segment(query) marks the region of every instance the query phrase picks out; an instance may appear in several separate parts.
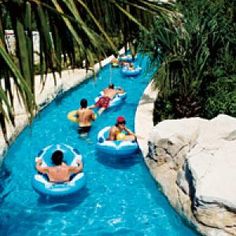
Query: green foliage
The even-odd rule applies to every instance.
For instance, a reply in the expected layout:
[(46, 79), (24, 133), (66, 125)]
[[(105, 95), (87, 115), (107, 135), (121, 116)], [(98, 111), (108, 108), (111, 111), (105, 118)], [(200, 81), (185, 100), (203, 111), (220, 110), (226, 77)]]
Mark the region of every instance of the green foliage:
[[(149, 0), (95, 0), (91, 1), (87, 0), (47, 0), (43, 1), (33, 0), (6, 0), (0, 2), (0, 83), (0, 123), (4, 131), (8, 121), (14, 125), (14, 118), (12, 84), (8, 81), (13, 80), (18, 94), (32, 118), (37, 109), (34, 99), (34, 75), (40, 72), (43, 85), (47, 78), (44, 74), (50, 72), (61, 72), (64, 66), (69, 66), (73, 68), (81, 66), (84, 60), (87, 68), (112, 53), (118, 54), (117, 46), (131, 44), (137, 36), (140, 28), (146, 31), (153, 21), (156, 15), (166, 15), (170, 13), (172, 6)], [(6, 29), (13, 29), (16, 41), (16, 50), (14, 55), (10, 54), (7, 47), (4, 35)], [(40, 57), (39, 67), (34, 65), (33, 38), (32, 31), (38, 31), (40, 40), (39, 59)]]
[(156, 124), (160, 121), (166, 119), (172, 119), (176, 118), (174, 116), (173, 106), (170, 99), (168, 98), (163, 98), (165, 97), (158, 96), (155, 102), (154, 107), (153, 116), (154, 114), (154, 121), (153, 119), (154, 124)]
[(230, 77), (218, 79), (217, 81), (211, 84), (207, 91), (208, 97), (205, 103), (204, 110), (205, 108), (204, 113), (207, 118), (211, 118), (221, 113), (227, 114), (236, 117), (236, 76), (232, 77)]
[[(142, 33), (141, 48), (150, 55), (154, 64), (160, 59), (160, 50), (162, 63), (158, 72), (154, 77), (156, 84), (160, 91), (159, 104), (162, 100), (162, 105), (158, 107), (156, 117), (157, 121), (171, 117), (177, 118), (195, 116), (201, 116), (211, 118), (220, 113), (225, 113), (231, 115), (235, 115), (235, 106), (233, 101), (234, 93), (230, 88), (235, 88), (235, 80), (233, 79), (236, 72), (235, 60), (236, 58), (236, 42), (235, 38), (236, 30), (236, 3), (224, 0), (215, 1), (205, 0), (191, 0), (187, 1), (179, 1), (179, 8), (180, 14), (177, 21), (166, 24), (156, 22), (151, 32), (147, 33)], [(221, 87), (226, 89), (221, 93)], [(231, 84), (229, 88), (229, 80)]]

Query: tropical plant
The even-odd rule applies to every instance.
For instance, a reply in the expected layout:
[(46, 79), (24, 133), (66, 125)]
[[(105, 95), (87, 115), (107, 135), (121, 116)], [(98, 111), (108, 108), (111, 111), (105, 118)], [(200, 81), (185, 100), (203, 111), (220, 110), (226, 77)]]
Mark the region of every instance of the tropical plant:
[(229, 76), (227, 77), (218, 79), (217, 81), (211, 84), (207, 90), (208, 97), (206, 100), (204, 108), (204, 114), (206, 118), (211, 118), (221, 113), (229, 114), (235, 117), (236, 117), (236, 102), (235, 104), (236, 98), (236, 76), (233, 77)]
[[(219, 84), (225, 83), (226, 88), (229, 80), (231, 81), (236, 72), (234, 63), (235, 59), (236, 42), (234, 36), (236, 32), (235, 21), (235, 7), (235, 3), (228, 1), (207, 1), (203, 0), (197, 1), (189, 0), (191, 1), (180, 1), (179, 10), (179, 20), (173, 25), (164, 25), (159, 22), (156, 22), (151, 32), (142, 34), (141, 47), (144, 52), (148, 52), (154, 63), (161, 61), (161, 66), (154, 78), (159, 89), (159, 97), (157, 103), (158, 112), (163, 114), (156, 114), (156, 121), (167, 118), (175, 118), (195, 116), (202, 116), (210, 118), (215, 113), (207, 110), (213, 107), (208, 105), (212, 103), (212, 99), (218, 99), (221, 90), (218, 90), (213, 93), (212, 88), (218, 88), (214, 83)], [(223, 104), (218, 112), (222, 112), (231, 115), (236, 114), (230, 109), (223, 109)], [(222, 99), (222, 103), (230, 103), (234, 101)], [(218, 74), (219, 69), (224, 72), (223, 76)], [(211, 102), (207, 101), (211, 98)], [(215, 100), (214, 104), (217, 104)]]
[[(42, 82), (47, 78), (43, 75), (49, 71), (53, 73), (60, 72), (64, 63), (69, 64), (72, 68), (80, 66), (85, 59), (87, 69), (109, 53), (117, 53), (117, 46), (131, 44), (136, 37), (139, 29), (146, 30), (152, 23), (157, 14), (161, 17), (169, 16), (172, 9), (172, 4), (162, 4), (158, 2), (149, 0), (109, 0), (105, 1), (99, 0), (88, 1), (84, 0), (47, 0), (43, 1), (35, 0), (0, 0), (0, 12), (1, 16), (0, 21), (0, 96), (0, 123), (5, 134), (5, 128), (8, 122), (14, 123), (13, 96), (13, 91), (15, 88), (29, 114), (33, 115), (37, 109), (34, 99), (35, 90), (34, 81), (35, 70), (34, 69), (34, 49), (32, 31), (38, 31), (40, 40), (39, 63)], [(5, 38), (5, 29), (13, 29), (16, 43), (16, 51), (12, 54), (7, 46)], [(117, 45), (113, 41), (118, 41)]]

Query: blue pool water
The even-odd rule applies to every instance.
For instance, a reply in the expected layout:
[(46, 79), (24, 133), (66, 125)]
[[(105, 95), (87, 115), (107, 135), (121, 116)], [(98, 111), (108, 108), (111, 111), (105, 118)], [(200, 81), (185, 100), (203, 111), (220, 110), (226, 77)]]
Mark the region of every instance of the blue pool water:
[[(131, 158), (121, 160), (97, 154), (95, 150), (96, 136), (99, 130), (105, 126), (114, 124), (116, 117), (120, 115), (126, 116), (128, 128), (134, 129), (134, 116), (138, 102), (151, 76), (144, 70), (137, 78), (126, 78), (121, 75), (119, 67), (112, 69), (107, 65), (95, 79), (91, 79), (57, 99), (41, 112), (36, 118), (31, 126), (25, 129), (12, 145), (6, 155), (0, 175), (0, 235), (112, 235), (189, 235), (196, 235), (181, 220), (169, 204), (150, 175), (140, 153)], [(34, 170), (34, 159), (41, 148), (53, 143), (66, 143), (78, 149), (83, 156), (85, 173), (87, 182), (85, 187), (74, 197), (62, 199), (53, 199), (41, 197), (32, 189), (31, 180)], [(76, 125), (65, 118), (68, 112), (79, 107), (79, 100), (85, 96), (91, 105), (95, 98), (103, 88), (107, 86), (110, 81), (124, 88), (128, 94), (125, 103), (118, 107), (105, 112), (96, 121), (88, 137), (80, 138), (77, 133)], [(147, 66), (148, 60), (139, 58), (138, 62), (143, 68)]]

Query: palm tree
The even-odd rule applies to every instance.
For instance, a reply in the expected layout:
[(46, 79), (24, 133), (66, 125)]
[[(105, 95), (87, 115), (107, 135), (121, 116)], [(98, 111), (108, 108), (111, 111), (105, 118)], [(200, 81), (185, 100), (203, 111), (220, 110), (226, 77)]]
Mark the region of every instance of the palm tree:
[[(47, 0), (43, 1), (37, 0), (0, 0), (0, 69), (0, 120), (1, 126), (4, 132), (8, 122), (14, 124), (13, 95), (13, 86), (16, 86), (17, 91), (29, 114), (33, 115), (37, 109), (34, 99), (34, 77), (36, 73), (44, 74), (50, 72), (54, 73), (58, 72), (60, 73), (64, 64), (69, 65), (73, 68), (81, 66), (84, 59), (87, 68), (110, 53), (117, 53), (117, 48), (128, 43), (132, 44), (133, 40), (137, 37), (139, 29), (146, 31), (156, 17), (163, 18), (168, 18), (173, 9), (173, 5), (149, 0), (109, 0), (105, 1), (99, 0), (88, 1), (84, 0)], [(39, 31), (40, 45), (39, 56), (40, 60), (39, 65), (39, 71), (35, 71), (34, 59), (33, 31)], [(15, 35), (16, 49), (15, 53), (10, 52), (5, 39), (5, 29), (12, 29)], [(42, 76), (42, 82), (46, 78)]]

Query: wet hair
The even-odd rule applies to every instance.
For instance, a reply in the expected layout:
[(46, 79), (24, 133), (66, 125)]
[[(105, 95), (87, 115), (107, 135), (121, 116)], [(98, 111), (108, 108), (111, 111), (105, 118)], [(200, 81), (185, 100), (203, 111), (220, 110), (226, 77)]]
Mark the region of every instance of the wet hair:
[(120, 124), (126, 124), (126, 121), (121, 121), (123, 122), (116, 122), (115, 125), (117, 128), (119, 125)]
[(109, 84), (109, 88), (112, 89), (114, 89), (114, 84)]
[(54, 165), (61, 165), (63, 160), (63, 152), (59, 150), (55, 151), (52, 155), (52, 161)]
[(80, 104), (82, 108), (87, 108), (87, 105), (88, 103), (86, 99), (81, 99)]

